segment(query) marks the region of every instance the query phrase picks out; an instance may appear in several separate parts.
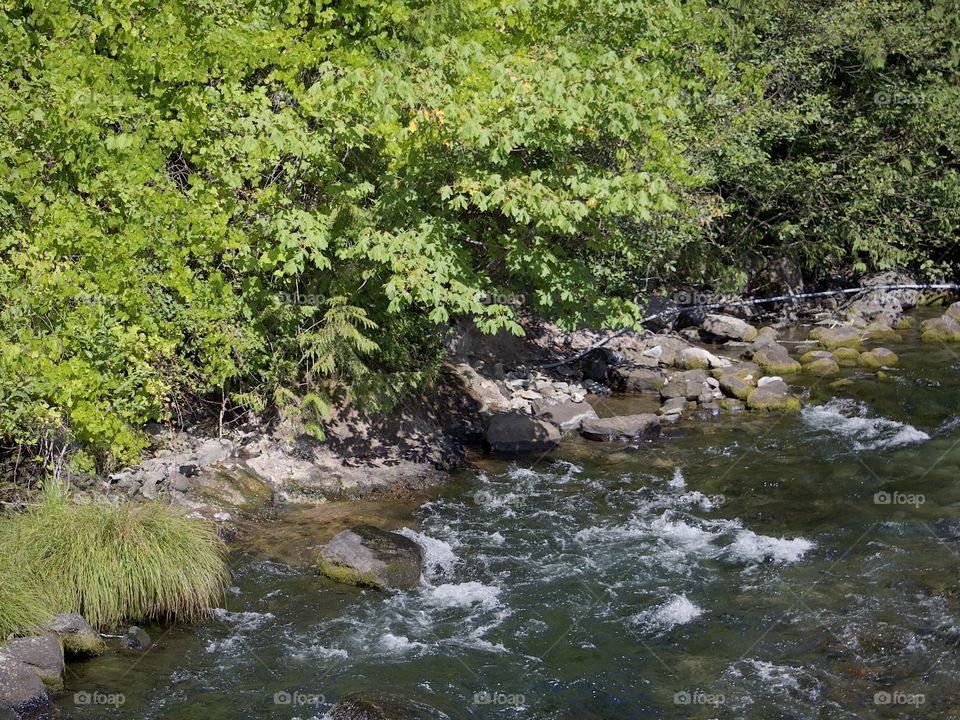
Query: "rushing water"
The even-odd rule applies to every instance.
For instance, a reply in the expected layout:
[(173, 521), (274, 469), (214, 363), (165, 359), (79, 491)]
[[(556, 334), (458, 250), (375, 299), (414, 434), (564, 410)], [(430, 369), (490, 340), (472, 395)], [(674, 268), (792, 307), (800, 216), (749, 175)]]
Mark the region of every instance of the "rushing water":
[[(158, 644), (144, 656), (114, 655), (71, 667), (61, 707), (65, 718), (321, 718), (336, 700), (351, 692), (381, 690), (428, 702), (454, 718), (615, 719), (668, 717), (717, 718), (960, 718), (960, 522), (960, 406), (959, 359), (951, 350), (893, 345), (904, 361), (886, 380), (850, 370), (853, 386), (828, 391), (824, 380), (811, 389), (808, 406), (800, 416), (727, 416), (682, 424), (657, 441), (623, 446), (572, 440), (539, 462), (489, 462), (463, 474), (399, 525), (426, 548), (428, 567), (419, 590), (390, 596), (331, 584), (291, 560), (272, 539), (273, 557), (250, 549), (235, 556), (235, 585), (224, 608), (203, 625), (150, 628)], [(310, 525), (311, 511), (288, 511), (292, 522), (273, 526), (304, 559), (313, 556), (321, 535)], [(122, 707), (75, 703), (77, 692), (123, 693)]]

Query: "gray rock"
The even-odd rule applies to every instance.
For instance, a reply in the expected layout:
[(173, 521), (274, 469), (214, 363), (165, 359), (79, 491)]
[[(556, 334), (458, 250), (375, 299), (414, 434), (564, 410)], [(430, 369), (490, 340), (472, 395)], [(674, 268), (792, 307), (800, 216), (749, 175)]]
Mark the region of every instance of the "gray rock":
[(578, 429), (584, 421), (598, 418), (596, 411), (592, 406), (585, 402), (570, 402), (557, 404), (546, 408), (542, 413), (538, 413), (539, 417), (556, 425), (563, 431)]
[(27, 718), (34, 720), (46, 720), (54, 717), (54, 707), (43, 682), (34, 670), (22, 662), (8, 657), (0, 656), (0, 717)]
[(554, 447), (561, 439), (559, 430), (552, 423), (520, 413), (502, 413), (491, 416), (488, 421), (485, 436), (486, 443), (494, 453), (517, 454), (547, 451)]
[(99, 633), (80, 614), (58, 614), (50, 621), (48, 628), (59, 636), (66, 656), (71, 658), (99, 656), (106, 651), (106, 645)]
[(180, 492), (187, 492), (191, 486), (191, 482), (189, 478), (177, 472), (169, 478), (169, 487), (173, 490)]
[(684, 398), (677, 397), (667, 400), (660, 408), (659, 413), (664, 416), (682, 416), (688, 407), (688, 401)]
[(385, 531), (369, 525), (359, 525), (339, 533), (321, 550), (318, 560), (318, 568), (321, 573), (336, 581), (354, 585), (369, 586), (385, 591), (413, 589), (420, 581), (423, 563), (423, 553), (419, 545), (405, 536)]
[(719, 339), (750, 342), (757, 338), (758, 332), (756, 328), (743, 320), (731, 316), (720, 314), (707, 314), (700, 327), (711, 335)]
[(655, 414), (646, 413), (642, 414), (593, 419), (583, 422), (580, 429), (581, 434), (588, 439), (599, 440), (630, 439), (656, 435), (660, 428), (660, 420)]
[(0, 656), (22, 663), (34, 671), (43, 683), (49, 687), (58, 690), (63, 687), (64, 665), (64, 654), (60, 639), (55, 633), (44, 636), (36, 636), (10, 639), (0, 650)]
[(119, 641), (122, 648), (129, 650), (139, 651), (148, 649), (152, 644), (152, 639), (146, 631), (137, 626), (130, 626)]
[(660, 372), (644, 368), (618, 368), (615, 372), (614, 377), (616, 384), (622, 389), (626, 391), (641, 392), (656, 392), (664, 383), (664, 377)]

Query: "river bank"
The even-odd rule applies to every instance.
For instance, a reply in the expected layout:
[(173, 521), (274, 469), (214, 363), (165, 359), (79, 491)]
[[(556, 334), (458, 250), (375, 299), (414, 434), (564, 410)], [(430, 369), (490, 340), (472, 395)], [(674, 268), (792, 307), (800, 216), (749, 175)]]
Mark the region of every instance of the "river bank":
[[(585, 351), (602, 338), (590, 333), (564, 334), (543, 325), (525, 340), (473, 338), (469, 329), (457, 340), (439, 401), (430, 408), (412, 402), (398, 418), (371, 418), (348, 412), (331, 423), (331, 441), (326, 444), (285, 444), (251, 430), (220, 438), (184, 433), (142, 464), (104, 479), (102, 491), (134, 498), (167, 500), (213, 520), (234, 543), (235, 556), (287, 567), (312, 567), (319, 551), (338, 531), (364, 523), (404, 532), (425, 546), (425, 578), (438, 573), (436, 551), (416, 518), (438, 498), (449, 497), (451, 476), (475, 475), (486, 467), (523, 485), (524, 476), (497, 457), (523, 457), (522, 465), (533, 469), (538, 462), (635, 463), (631, 451), (703, 431), (697, 421), (726, 416), (731, 420), (702, 426), (760, 427), (802, 410), (806, 422), (857, 422), (858, 409), (832, 407), (831, 402), (860, 394), (883, 396), (885, 385), (895, 381), (899, 353), (925, 347), (943, 348), (945, 330), (960, 336), (959, 307), (912, 309), (897, 297), (867, 297), (841, 312), (826, 312), (811, 325), (790, 320), (757, 328), (741, 318), (706, 312), (695, 324), (639, 335), (627, 334), (552, 373), (536, 368)], [(470, 502), (484, 514), (498, 508), (509, 517), (536, 492), (479, 489), (470, 495)], [(115, 662), (130, 663), (122, 653)], [(169, 628), (152, 628), (164, 636)]]

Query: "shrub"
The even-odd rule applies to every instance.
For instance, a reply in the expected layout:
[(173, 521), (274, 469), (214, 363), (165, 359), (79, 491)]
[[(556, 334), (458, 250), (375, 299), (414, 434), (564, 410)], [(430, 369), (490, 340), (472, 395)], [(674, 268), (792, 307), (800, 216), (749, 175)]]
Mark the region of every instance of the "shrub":
[(41, 589), (39, 584), (19, 566), (0, 558), (0, 564), (2, 579), (0, 583), (0, 644), (11, 634), (25, 634), (41, 630), (47, 622), (55, 613), (49, 602), (49, 598)]
[[(191, 620), (202, 616), (221, 599), (228, 577), (225, 545), (218, 537), (213, 526), (204, 521), (186, 518), (167, 506), (156, 503), (145, 504), (96, 502), (76, 505), (60, 489), (50, 490), (40, 505), (24, 513), (6, 516), (0, 523), (0, 559), (4, 577), (20, 569), (28, 574), (27, 580), (41, 590), (33, 598), (44, 598), (60, 612), (78, 612), (98, 627), (109, 627), (126, 621), (155, 620)], [(11, 627), (20, 627), (21, 618), (11, 616)], [(32, 616), (21, 614), (28, 624)]]

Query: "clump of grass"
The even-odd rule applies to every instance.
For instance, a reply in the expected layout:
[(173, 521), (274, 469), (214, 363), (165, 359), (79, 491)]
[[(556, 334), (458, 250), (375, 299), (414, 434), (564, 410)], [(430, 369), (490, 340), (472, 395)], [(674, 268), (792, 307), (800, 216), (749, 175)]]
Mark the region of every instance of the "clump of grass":
[(39, 586), (59, 612), (77, 612), (97, 627), (110, 627), (130, 620), (193, 620), (202, 616), (221, 599), (229, 576), (226, 561), (226, 549), (212, 525), (204, 521), (187, 518), (170, 507), (157, 503), (144, 504), (96, 502), (84, 504), (73, 503), (62, 489), (48, 488), (43, 502), (33, 509), (0, 522), (0, 570), (18, 567), (29, 573), (28, 579)]
[(0, 637), (0, 646), (10, 634), (23, 634), (41, 631), (55, 613), (55, 609), (50, 603), (49, 599), (29, 574), (14, 565), (0, 561)]

